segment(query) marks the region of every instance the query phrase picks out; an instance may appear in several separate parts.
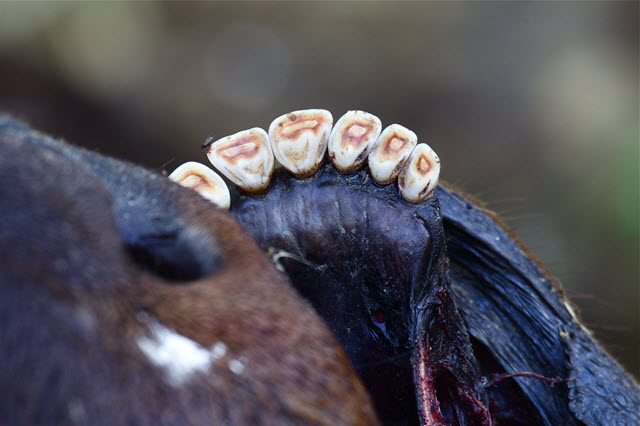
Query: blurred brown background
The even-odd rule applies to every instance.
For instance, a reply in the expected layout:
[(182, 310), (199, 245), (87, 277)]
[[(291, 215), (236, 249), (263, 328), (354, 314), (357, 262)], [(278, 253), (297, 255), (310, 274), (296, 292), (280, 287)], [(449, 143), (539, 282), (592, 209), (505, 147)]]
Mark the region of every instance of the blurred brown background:
[(267, 127), (274, 117), (299, 108), (327, 108), (337, 118), (348, 109), (363, 109), (379, 115), (385, 125), (396, 121), (412, 129), (438, 152), (443, 164), (442, 177), (484, 200), (507, 221), (560, 280), (591, 329), (636, 377), (640, 373), (639, 194), (638, 2), (569, 2), (341, 3), (0, 3), (0, 111), (8, 112), (45, 131), (84, 146), (168, 172), (186, 160), (207, 161), (198, 146), (210, 132), (222, 136), (253, 126)]

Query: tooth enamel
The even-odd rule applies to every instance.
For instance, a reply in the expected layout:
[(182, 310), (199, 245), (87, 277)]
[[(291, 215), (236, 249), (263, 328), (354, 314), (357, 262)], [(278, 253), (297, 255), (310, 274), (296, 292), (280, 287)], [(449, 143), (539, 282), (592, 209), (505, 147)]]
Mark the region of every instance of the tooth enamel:
[(269, 127), (269, 136), (274, 155), (280, 164), (298, 178), (308, 177), (314, 174), (322, 164), (333, 122), (333, 118), (329, 111), (318, 109), (310, 109), (291, 112), (276, 118)]
[(384, 185), (391, 183), (397, 177), (406, 161), (417, 144), (417, 137), (415, 133), (401, 125), (393, 124), (384, 129), (372, 147), (368, 157), (368, 161), (370, 172), (374, 180), (378, 183)]
[(418, 203), (422, 201), (431, 193), (438, 183), (440, 168), (440, 160), (434, 151), (426, 144), (422, 143), (417, 145), (402, 169), (398, 178), (398, 183), (400, 191), (404, 199), (412, 203)]
[(365, 160), (371, 146), (376, 140), (380, 134), (381, 128), (381, 122), (376, 116), (362, 111), (349, 111), (337, 121), (330, 135), (328, 146), (329, 157), (336, 168), (343, 173), (351, 173), (357, 170)]
[(178, 167), (169, 175), (169, 179), (183, 186), (193, 189), (205, 198), (221, 208), (228, 209), (230, 205), (230, 195), (229, 190), (226, 184), (220, 176), (208, 167), (198, 162), (187, 162)]
[(274, 169), (274, 158), (267, 133), (263, 129), (257, 128), (242, 131), (230, 136), (225, 137), (207, 145), (207, 155), (212, 165), (239, 187), (247, 192), (254, 193), (260, 192), (267, 187)]

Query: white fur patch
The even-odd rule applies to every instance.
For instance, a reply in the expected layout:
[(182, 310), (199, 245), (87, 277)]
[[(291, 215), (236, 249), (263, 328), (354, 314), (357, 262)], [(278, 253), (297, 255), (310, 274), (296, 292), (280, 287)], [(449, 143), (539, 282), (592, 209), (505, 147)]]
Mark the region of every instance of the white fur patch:
[(246, 362), (245, 360), (241, 358), (242, 359), (233, 359), (229, 361), (228, 366), (229, 370), (234, 373), (234, 374), (239, 375), (243, 374), (246, 366)]
[(163, 369), (166, 375), (167, 381), (174, 386), (179, 386), (187, 382), (197, 373), (204, 373), (210, 370), (212, 363), (226, 354), (226, 345), (219, 341), (209, 349), (186, 337), (168, 328), (157, 322), (153, 322), (149, 327), (150, 336), (145, 335), (138, 338), (137, 343), (141, 350), (154, 365)]

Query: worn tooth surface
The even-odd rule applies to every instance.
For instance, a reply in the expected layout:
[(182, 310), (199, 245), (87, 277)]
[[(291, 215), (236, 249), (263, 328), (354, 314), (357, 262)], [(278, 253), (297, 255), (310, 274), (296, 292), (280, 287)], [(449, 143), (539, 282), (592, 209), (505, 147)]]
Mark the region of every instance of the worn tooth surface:
[(193, 189), (205, 198), (221, 208), (228, 209), (230, 205), (230, 193), (226, 184), (220, 176), (208, 167), (198, 162), (186, 162), (177, 168), (169, 175), (169, 179), (183, 186)]
[(397, 124), (393, 124), (384, 129), (372, 147), (368, 157), (368, 162), (371, 175), (376, 182), (383, 185), (393, 182), (398, 175), (417, 143), (417, 137), (415, 133), (401, 125)]
[(357, 170), (364, 162), (372, 144), (374, 143), (380, 134), (381, 128), (381, 122), (378, 117), (363, 111), (354, 110), (348, 112), (337, 121), (332, 131), (329, 139), (328, 148), (329, 157), (336, 168), (343, 173), (351, 173)]
[(402, 169), (398, 178), (398, 185), (401, 193), (404, 199), (412, 203), (418, 203), (422, 201), (431, 193), (438, 183), (440, 168), (440, 160), (434, 151), (426, 144), (422, 143), (417, 145)]
[(223, 174), (240, 188), (251, 193), (261, 192), (267, 187), (274, 169), (274, 159), (267, 133), (262, 128), (252, 128), (220, 139), (210, 144), (206, 144), (207, 155), (211, 163)]
[(269, 136), (272, 149), (275, 157), (281, 165), (298, 178), (308, 177), (314, 174), (322, 164), (333, 122), (333, 117), (329, 111), (320, 109), (310, 109), (297, 111), (282, 115), (274, 120), (269, 127)]

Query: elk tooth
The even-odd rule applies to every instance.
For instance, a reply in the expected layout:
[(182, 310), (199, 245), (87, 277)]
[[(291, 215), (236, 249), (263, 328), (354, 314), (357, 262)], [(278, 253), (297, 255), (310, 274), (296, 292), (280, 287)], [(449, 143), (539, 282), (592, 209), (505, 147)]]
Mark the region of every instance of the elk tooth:
[(434, 151), (426, 144), (422, 143), (417, 145), (413, 151), (409, 159), (405, 164), (398, 178), (398, 183), (400, 191), (404, 199), (414, 204), (422, 201), (431, 193), (438, 183), (440, 168), (440, 160)]
[(223, 138), (211, 143), (205, 143), (205, 147), (209, 161), (223, 174), (240, 188), (250, 193), (258, 193), (264, 190), (268, 185), (274, 169), (274, 158), (267, 133), (262, 128), (251, 128)]
[(381, 128), (381, 122), (378, 117), (363, 111), (352, 110), (343, 115), (336, 123), (331, 133), (329, 140), (328, 147), (329, 157), (338, 170), (344, 173), (351, 173), (356, 171), (364, 162), (372, 144), (377, 139), (380, 134)]
[(417, 137), (415, 133), (401, 125), (397, 124), (393, 124), (384, 129), (377, 140), (372, 147), (368, 157), (368, 162), (371, 175), (376, 182), (382, 185), (387, 185), (395, 180), (417, 143)]
[(320, 109), (308, 109), (291, 112), (276, 118), (269, 127), (269, 136), (272, 149), (275, 157), (282, 166), (298, 178), (305, 178), (314, 174), (322, 164), (333, 122), (333, 117), (329, 111)]
[(193, 189), (203, 197), (221, 208), (226, 209), (230, 208), (230, 193), (226, 184), (220, 176), (208, 167), (198, 162), (186, 162), (178, 167), (169, 175), (169, 179), (185, 187)]

